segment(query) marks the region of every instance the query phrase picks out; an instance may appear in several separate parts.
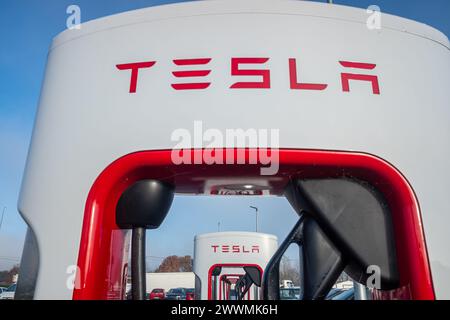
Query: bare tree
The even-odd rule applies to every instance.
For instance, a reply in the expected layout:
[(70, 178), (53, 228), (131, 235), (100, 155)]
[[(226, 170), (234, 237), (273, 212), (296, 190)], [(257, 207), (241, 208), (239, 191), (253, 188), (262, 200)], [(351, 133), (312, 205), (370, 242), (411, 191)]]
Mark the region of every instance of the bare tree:
[(0, 285), (4, 286), (8, 286), (12, 284), (14, 275), (19, 274), (19, 267), (18, 265), (14, 265), (10, 270), (6, 271), (0, 271)]
[(156, 272), (191, 272), (192, 270), (192, 260), (191, 256), (185, 256), (181, 257), (179, 256), (174, 255), (166, 257), (163, 261), (162, 261), (160, 265), (155, 271)]
[(286, 256), (283, 256), (280, 263), (280, 280), (291, 280), (294, 284), (296, 286), (300, 286), (300, 274), (298, 261), (290, 259)]

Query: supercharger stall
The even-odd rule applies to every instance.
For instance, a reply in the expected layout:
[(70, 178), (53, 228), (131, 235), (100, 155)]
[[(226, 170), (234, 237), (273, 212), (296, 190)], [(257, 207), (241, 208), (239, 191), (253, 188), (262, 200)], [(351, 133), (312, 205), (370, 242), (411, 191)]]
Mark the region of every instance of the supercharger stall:
[[(262, 278), (264, 270), (278, 247), (277, 237), (273, 235), (253, 232), (218, 232), (195, 236), (194, 245), (194, 259), (193, 270), (196, 276), (196, 298), (203, 300), (238, 300), (237, 294), (239, 293), (236, 286), (246, 273), (244, 268), (248, 267), (255, 268), (258, 274), (258, 278)], [(246, 291), (242, 300), (257, 300), (262, 299), (261, 285), (252, 283)]]
[[(56, 36), (51, 46), (18, 205), (19, 211), (29, 227), (24, 249), (16, 297), (40, 299), (123, 299), (125, 295), (131, 232), (118, 225), (116, 209), (123, 193), (141, 180), (164, 184), (176, 196), (180, 194), (218, 196), (221, 189), (231, 186), (237, 194), (248, 186), (256, 191), (251, 195), (285, 196), (298, 214), (298, 222), (273, 256), (278, 259), (288, 243), (302, 244), (304, 267), (303, 299), (322, 299), (338, 274), (344, 271), (366, 286), (370, 269), (379, 277), (372, 292), (374, 299), (450, 299), (450, 232), (450, 203), (447, 198), (450, 187), (450, 125), (450, 62), (449, 41), (442, 33), (426, 25), (383, 13), (379, 29), (368, 28), (366, 10), (306, 1), (199, 1), (152, 7), (98, 19), (82, 24), (80, 29), (67, 30)], [(280, 135), (277, 147), (277, 172), (261, 174), (267, 163), (250, 161), (254, 149), (273, 151), (270, 140), (253, 143), (215, 141), (214, 145), (203, 145), (194, 139), (180, 146), (172, 138), (179, 128), (191, 132), (199, 120), (204, 128), (224, 132), (228, 129), (277, 129)], [(207, 148), (216, 147), (242, 156), (240, 163), (222, 164), (203, 161)], [(263, 294), (266, 299), (277, 299), (276, 260), (264, 269)], [(200, 161), (173, 163), (172, 150), (183, 147), (184, 155)]]

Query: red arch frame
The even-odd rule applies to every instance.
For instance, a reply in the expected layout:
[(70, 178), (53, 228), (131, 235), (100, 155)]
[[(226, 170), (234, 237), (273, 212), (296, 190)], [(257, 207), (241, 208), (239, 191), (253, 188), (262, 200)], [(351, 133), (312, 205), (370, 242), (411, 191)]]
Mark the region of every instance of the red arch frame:
[[(233, 267), (237, 268), (242, 267), (257, 267), (261, 274), (261, 279), (263, 278), (263, 274), (264, 270), (257, 264), (236, 263), (216, 263), (218, 264), (213, 264), (208, 270), (208, 288), (207, 286), (208, 294), (208, 300), (212, 300), (212, 281), (211, 279), (212, 275), (212, 271), (217, 267), (227, 267), (231, 268)], [(219, 289), (219, 299), (217, 300), (222, 300), (221, 297), (221, 292)], [(248, 297), (250, 297), (250, 292), (248, 292)]]
[[(225, 274), (220, 276), (220, 279), (219, 283), (222, 283), (223, 281), (222, 279), (225, 277), (237, 277), (245, 275), (243, 274)], [(227, 291), (227, 293), (224, 298), (226, 298), (223, 300), (228, 300), (229, 298), (229, 294)], [(222, 296), (221, 291), (223, 290), (220, 290), (219, 293), (219, 300), (222, 300)]]
[[(126, 260), (123, 254), (126, 243), (127, 231), (118, 229), (115, 220), (115, 208), (120, 195), (128, 186), (141, 179), (149, 178), (166, 180), (176, 184), (176, 192), (187, 192), (202, 193), (201, 183), (190, 178), (197, 176), (209, 177), (250, 176), (259, 177), (260, 164), (234, 165), (208, 165), (204, 163), (193, 165), (174, 165), (171, 159), (171, 150), (159, 150), (157, 151), (143, 151), (129, 154), (111, 163), (96, 179), (87, 197), (78, 258), (78, 278), (80, 287), (74, 289), (73, 299), (117, 299), (124, 298), (124, 267)], [(393, 299), (397, 298), (426, 299), (435, 299), (425, 240), (418, 202), (412, 189), (408, 182), (396, 168), (382, 159), (366, 153), (291, 149), (279, 149), (279, 171), (277, 177), (282, 179), (278, 185), (274, 183), (273, 194), (280, 194), (282, 186), (290, 177), (315, 178), (351, 176), (371, 183), (384, 195), (392, 211), (401, 287), (397, 290), (376, 293), (375, 298)], [(233, 149), (235, 153), (243, 151), (247, 160), (252, 149)], [(200, 149), (185, 150), (193, 155), (204, 152)]]

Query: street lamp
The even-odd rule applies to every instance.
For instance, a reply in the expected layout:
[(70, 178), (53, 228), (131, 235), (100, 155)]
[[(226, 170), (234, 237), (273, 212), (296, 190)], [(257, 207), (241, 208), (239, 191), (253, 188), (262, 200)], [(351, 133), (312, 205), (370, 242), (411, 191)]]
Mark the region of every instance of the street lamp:
[(5, 212), (7, 208), (6, 209), (6, 205), (3, 209), (0, 221), (0, 229), (1, 229), (3, 222)]
[(254, 209), (255, 211), (256, 222), (255, 227), (256, 232), (258, 232), (258, 208), (254, 206), (250, 206), (250, 208)]

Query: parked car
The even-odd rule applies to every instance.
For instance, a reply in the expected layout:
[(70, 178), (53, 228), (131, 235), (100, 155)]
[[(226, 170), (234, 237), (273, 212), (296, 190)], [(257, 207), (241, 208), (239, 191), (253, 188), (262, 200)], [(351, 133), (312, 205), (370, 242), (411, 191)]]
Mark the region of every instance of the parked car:
[(13, 284), (0, 294), (0, 300), (10, 300), (14, 299), (16, 288), (17, 285), (15, 284)]
[(339, 294), (343, 292), (345, 290), (338, 288), (332, 288), (327, 295), (325, 299), (328, 300), (332, 300), (333, 298), (334, 297)]
[(280, 300), (299, 300), (300, 298), (300, 287), (282, 287), (284, 288), (280, 288)]
[(195, 289), (193, 288), (190, 288), (186, 289), (186, 300), (195, 300)]
[(186, 300), (186, 289), (184, 288), (171, 288), (167, 293), (165, 299), (168, 300)]
[(345, 290), (344, 290), (330, 299), (331, 300), (354, 300), (354, 290), (352, 287), (351, 289)]
[(151, 300), (161, 300), (165, 299), (166, 293), (165, 295), (165, 290), (161, 288), (154, 288), (149, 295), (148, 299)]

